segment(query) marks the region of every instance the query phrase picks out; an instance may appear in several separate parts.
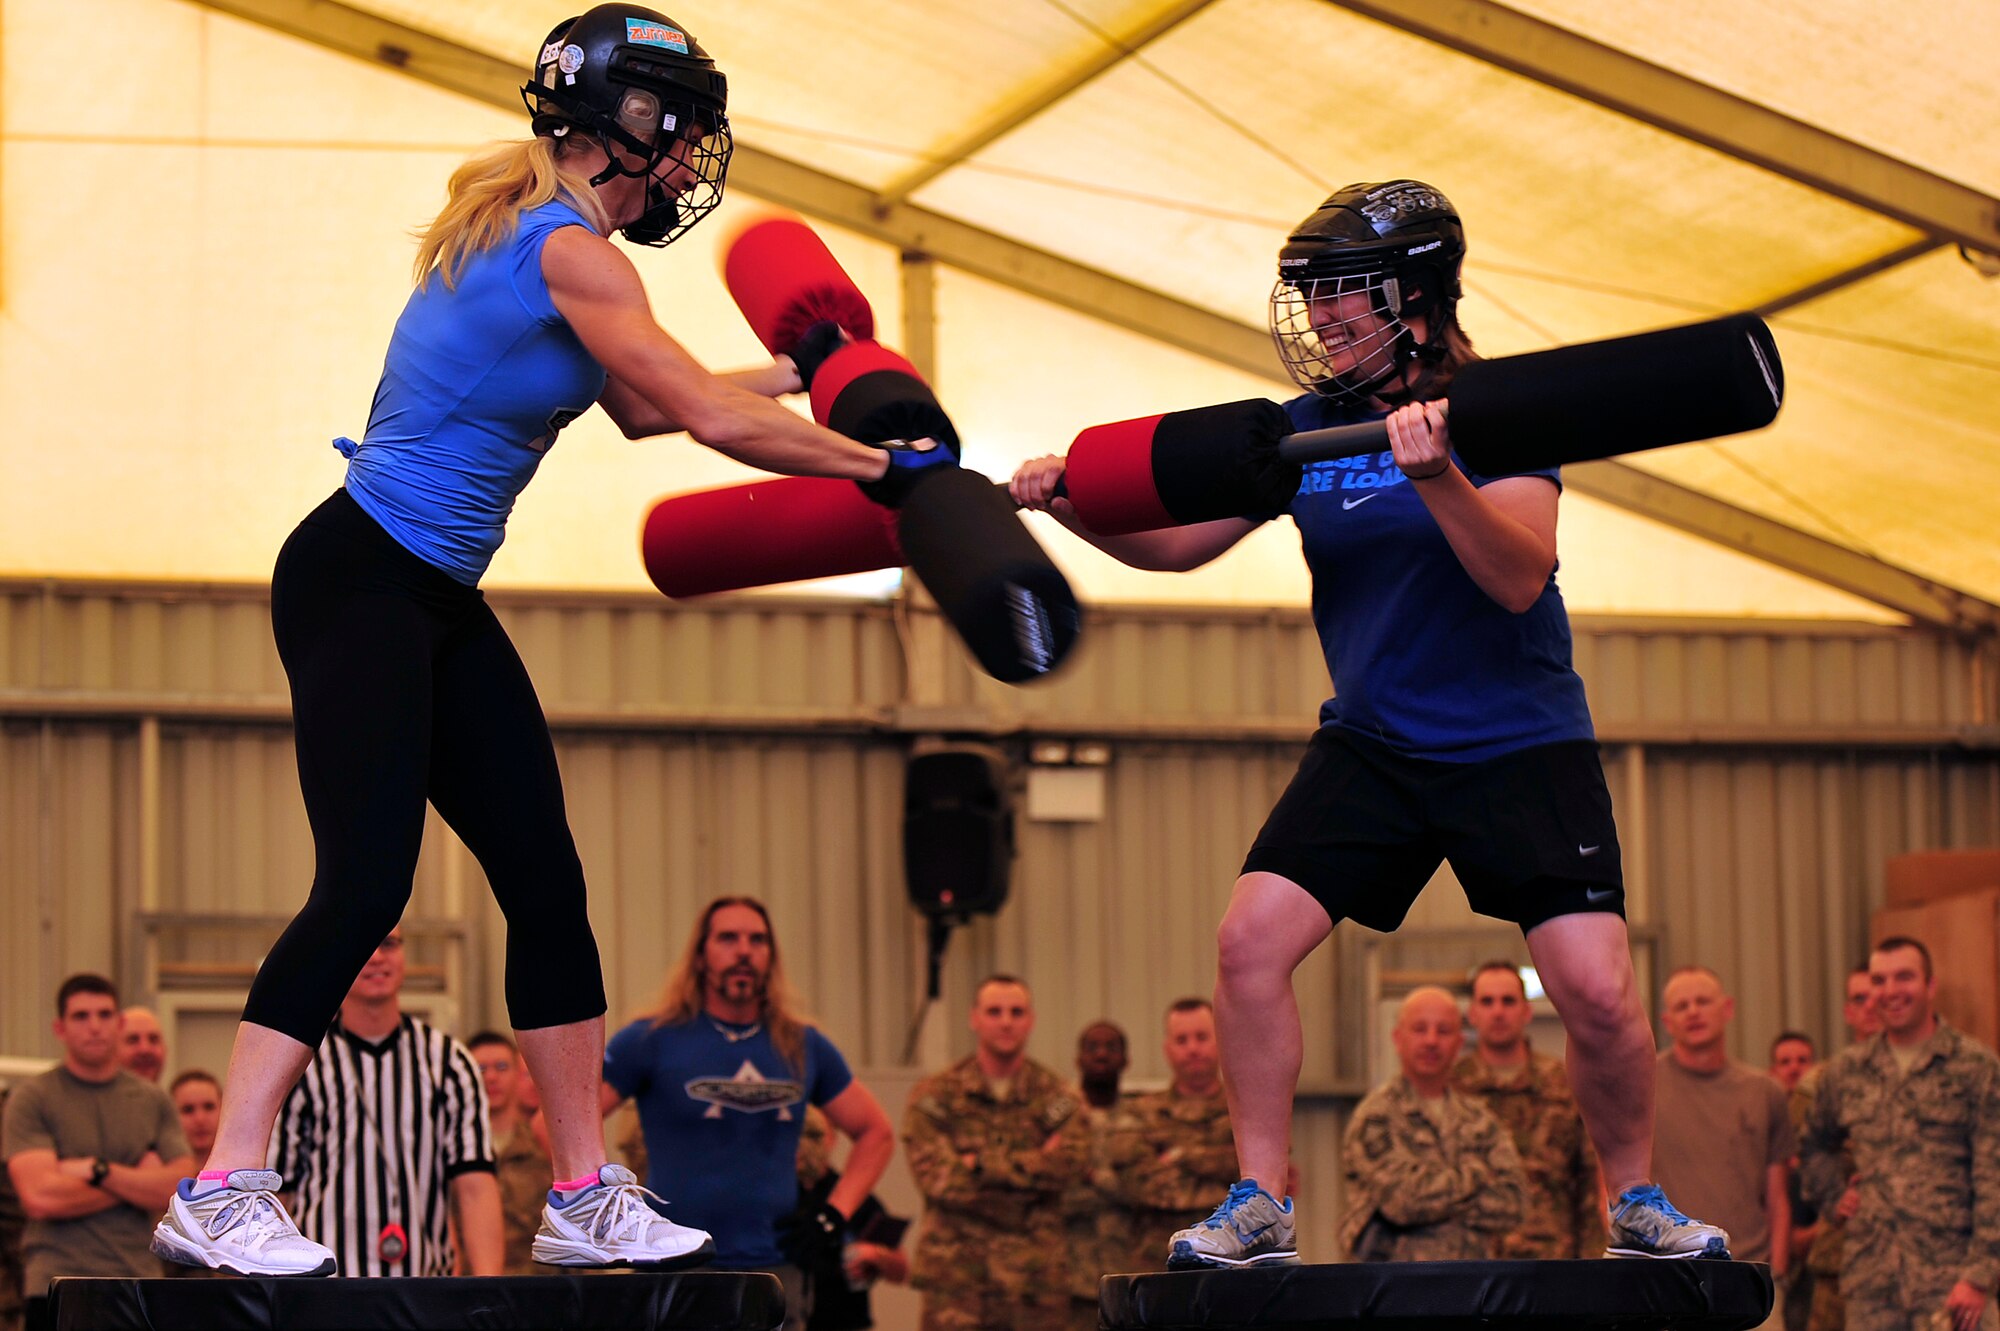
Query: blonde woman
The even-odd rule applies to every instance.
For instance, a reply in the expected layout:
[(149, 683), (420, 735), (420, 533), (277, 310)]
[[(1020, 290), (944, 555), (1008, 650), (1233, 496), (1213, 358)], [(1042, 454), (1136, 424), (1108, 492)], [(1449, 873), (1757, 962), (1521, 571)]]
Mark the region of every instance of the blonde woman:
[(932, 454), (891, 455), (821, 429), (769, 400), (802, 387), (811, 355), (724, 377), (710, 375), (654, 321), (635, 268), (608, 237), (658, 245), (677, 238), (719, 203), (731, 148), (724, 79), (703, 50), (670, 18), (636, 6), (602, 5), (555, 28), (525, 89), (534, 137), (473, 158), (451, 177), (449, 202), (422, 237), (415, 290), (396, 326), (364, 438), (335, 444), (349, 460), (344, 486), (303, 520), (279, 553), (272, 586), (274, 635), (291, 684), (301, 785), (316, 843), (316, 874), (308, 901), (266, 959), (245, 1002), (209, 1168), (182, 1184), (155, 1233), (154, 1250), (169, 1260), (256, 1276), (333, 1274), (332, 1250), (300, 1234), (276, 1198), (283, 1181), (264, 1165), (273, 1122), (355, 978), (407, 905), (428, 799), (480, 860), (509, 924), (506, 994), (522, 1053), (544, 1097), (556, 1177), (534, 1258), (563, 1265), (675, 1265), (706, 1259), (709, 1235), (661, 1220), (628, 1170), (608, 1163), (598, 1106), (606, 999), (550, 733), (523, 665), (478, 587), (514, 503), (565, 425), (598, 403), (630, 438), (683, 430), (708, 447), (770, 471), (852, 478), (893, 497), (896, 478)]

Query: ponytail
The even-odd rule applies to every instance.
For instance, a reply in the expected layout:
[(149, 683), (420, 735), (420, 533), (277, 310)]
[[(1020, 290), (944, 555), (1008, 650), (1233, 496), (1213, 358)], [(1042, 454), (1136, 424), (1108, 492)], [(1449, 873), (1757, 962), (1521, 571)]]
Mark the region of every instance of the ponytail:
[(514, 233), (520, 213), (558, 199), (570, 204), (602, 235), (609, 231), (608, 217), (594, 190), (562, 162), (567, 140), (538, 135), (530, 139), (500, 144), (464, 162), (449, 178), (447, 204), (420, 235), (420, 246), (414, 265), (414, 280), (421, 288), (437, 273), (448, 288), (454, 288), (471, 256), (502, 243)]

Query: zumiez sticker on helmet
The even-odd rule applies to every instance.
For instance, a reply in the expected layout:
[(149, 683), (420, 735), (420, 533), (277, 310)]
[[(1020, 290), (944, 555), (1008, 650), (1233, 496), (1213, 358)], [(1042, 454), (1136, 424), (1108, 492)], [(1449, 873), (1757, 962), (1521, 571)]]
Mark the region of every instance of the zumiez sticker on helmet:
[(626, 39), (627, 43), (650, 45), (670, 50), (683, 55), (690, 54), (685, 34), (673, 27), (654, 21), (627, 17), (626, 22)]

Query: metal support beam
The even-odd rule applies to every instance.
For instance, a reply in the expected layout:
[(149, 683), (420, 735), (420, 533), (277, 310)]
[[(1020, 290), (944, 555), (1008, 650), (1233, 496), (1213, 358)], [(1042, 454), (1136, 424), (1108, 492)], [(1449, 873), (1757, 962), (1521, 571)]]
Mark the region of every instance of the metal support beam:
[(1928, 233), (1986, 251), (2000, 250), (2000, 199), (1745, 99), (1489, 0), (1325, 0), (1330, 3), (1448, 47), (1792, 179)]
[(1564, 484), (1578, 492), (1900, 612), (1917, 621), (1958, 631), (1990, 635), (2000, 628), (2000, 607), (1903, 569), (1717, 499), (1614, 459), (1565, 467)]
[[(731, 167), (729, 184), (738, 190), (957, 268), (1251, 373), (1287, 383), (1266, 332), (1125, 280), (933, 212), (900, 203), (882, 210), (868, 188), (739, 143)], [(497, 106), (517, 108), (526, 68), (333, 0), (194, 0), (198, 3)]]
[(1768, 318), (1810, 302), (1931, 253), (1942, 247), (1945, 242), (1933, 237), (1927, 237), (1760, 304), (1753, 312)]
[(968, 130), (878, 192), (878, 207), (886, 209), (901, 203), (926, 184), (1084, 86), (1214, 2), (1210, 0), (1173, 0), (1121, 32), (1109, 34), (1111, 40), (1076, 65), (1052, 72), (1012, 95), (990, 118)]

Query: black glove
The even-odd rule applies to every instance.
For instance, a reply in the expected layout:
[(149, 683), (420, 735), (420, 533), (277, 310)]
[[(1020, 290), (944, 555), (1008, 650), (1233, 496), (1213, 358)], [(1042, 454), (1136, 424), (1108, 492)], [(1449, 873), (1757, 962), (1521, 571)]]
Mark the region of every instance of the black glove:
[(875, 445), (889, 452), (889, 467), (881, 477), (874, 480), (856, 482), (864, 494), (876, 503), (899, 509), (920, 484), (947, 468), (958, 466), (958, 460), (952, 449), (942, 442), (928, 451), (918, 451), (904, 441), (897, 440)]
[(821, 366), (830, 356), (848, 343), (849, 339), (844, 330), (833, 320), (821, 320), (808, 328), (788, 353), (794, 362), (801, 381), (802, 389), (809, 391), (814, 377)]
[(847, 1217), (830, 1204), (808, 1198), (801, 1201), (797, 1209), (780, 1218), (776, 1226), (780, 1251), (795, 1264), (809, 1268), (827, 1256), (837, 1254), (844, 1244)]

